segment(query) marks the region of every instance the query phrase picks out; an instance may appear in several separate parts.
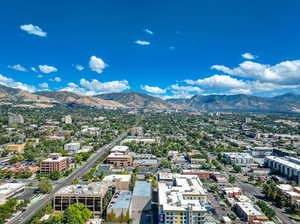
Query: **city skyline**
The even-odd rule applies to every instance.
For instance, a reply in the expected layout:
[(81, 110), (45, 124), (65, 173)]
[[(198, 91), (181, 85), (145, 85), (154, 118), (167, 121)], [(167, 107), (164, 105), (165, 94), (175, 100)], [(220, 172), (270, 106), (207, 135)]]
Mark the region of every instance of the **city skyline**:
[(116, 2), (92, 1), (88, 4), (73, 0), (72, 5), (65, 1), (55, 1), (47, 2), (31, 1), (24, 4), (19, 1), (2, 2), (0, 18), (4, 21), (0, 44), (2, 51), (0, 59), (0, 84), (33, 92), (41, 90), (64, 90), (86, 95), (93, 95), (112, 92), (137, 91), (164, 98), (186, 98), (196, 94), (246, 94), (262, 96), (273, 96), (289, 92), (300, 93), (300, 69), (299, 50), (297, 44), (300, 35), (297, 22), (300, 4), (296, 1), (272, 1), (272, 3), (257, 1), (246, 2), (234, 1), (191, 1), (187, 2), (177, 1), (154, 1), (146, 3), (137, 1), (125, 2)]

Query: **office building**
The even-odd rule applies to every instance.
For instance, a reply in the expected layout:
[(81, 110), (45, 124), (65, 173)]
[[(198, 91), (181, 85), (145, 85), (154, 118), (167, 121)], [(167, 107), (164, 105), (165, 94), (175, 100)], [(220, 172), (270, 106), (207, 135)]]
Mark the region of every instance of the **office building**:
[(82, 203), (92, 212), (96, 215), (102, 214), (103, 210), (103, 201), (108, 190), (108, 186), (101, 182), (96, 182), (85, 185), (72, 185), (61, 188), (53, 197), (53, 206), (55, 211), (64, 211), (70, 205), (76, 203)]
[[(261, 211), (257, 206), (250, 203), (238, 202), (240, 203), (236, 203), (235, 208), (237, 214), (241, 219), (242, 220), (250, 224), (261, 223), (262, 223), (269, 220), (268, 219)], [(260, 221), (262, 222), (259, 222)]]
[(204, 224), (208, 215), (208, 209), (207, 192), (203, 186), (198, 176), (194, 175), (187, 175), (173, 174), (173, 183), (160, 182), (158, 183), (159, 205), (159, 224), (174, 223), (187, 223)]
[(132, 161), (133, 161), (131, 156), (129, 155), (125, 155), (122, 153), (111, 153), (107, 156), (106, 161), (106, 163), (109, 164), (111, 164), (115, 166), (132, 166)]
[(53, 153), (49, 155), (48, 158), (42, 161), (41, 166), (40, 172), (43, 173), (45, 173), (60, 172), (68, 169), (70, 164), (70, 160), (68, 157), (64, 157), (59, 153)]

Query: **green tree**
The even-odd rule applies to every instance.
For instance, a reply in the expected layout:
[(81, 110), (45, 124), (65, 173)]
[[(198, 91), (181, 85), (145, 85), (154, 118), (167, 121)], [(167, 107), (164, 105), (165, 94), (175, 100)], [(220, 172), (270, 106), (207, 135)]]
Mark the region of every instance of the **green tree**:
[(233, 168), (235, 172), (240, 173), (242, 170), (243, 169), (239, 166), (235, 165)]
[(77, 203), (69, 206), (65, 211), (63, 217), (63, 223), (74, 224), (83, 224), (87, 222), (92, 216), (92, 215), (91, 211), (84, 206), (85, 205), (81, 203)]
[(53, 187), (52, 184), (51, 180), (49, 178), (45, 177), (43, 177), (39, 182), (38, 186), (39, 190), (43, 193), (47, 193), (51, 191)]

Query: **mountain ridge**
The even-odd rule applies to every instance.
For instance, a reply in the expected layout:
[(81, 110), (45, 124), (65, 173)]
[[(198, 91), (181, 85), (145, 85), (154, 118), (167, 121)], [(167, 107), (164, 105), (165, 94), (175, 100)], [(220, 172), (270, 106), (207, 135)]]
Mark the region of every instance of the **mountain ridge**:
[(32, 93), (27, 91), (0, 85), (0, 102), (12, 102), (16, 104), (27, 103), (39, 103), (60, 104), (70, 106), (76, 105), (83, 106), (101, 107), (127, 109), (139, 109), (159, 111), (164, 110), (198, 111), (230, 111), (253, 112), (293, 112), (300, 113), (300, 95), (293, 93), (288, 93), (272, 97), (262, 97), (242, 94), (232, 95), (195, 95), (188, 99), (181, 98), (177, 99), (170, 99), (166, 100), (143, 93), (131, 91), (116, 93), (110, 93), (91, 96), (83, 96), (72, 92), (62, 91), (40, 91)]

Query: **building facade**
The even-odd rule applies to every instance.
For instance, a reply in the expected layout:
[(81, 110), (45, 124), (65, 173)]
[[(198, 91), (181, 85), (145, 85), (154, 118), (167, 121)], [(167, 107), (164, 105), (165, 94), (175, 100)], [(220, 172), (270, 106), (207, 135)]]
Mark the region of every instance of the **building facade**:
[(68, 157), (64, 157), (59, 153), (51, 153), (48, 158), (42, 161), (40, 171), (42, 173), (47, 173), (60, 172), (68, 169), (70, 165), (70, 160)]
[(300, 183), (300, 160), (296, 158), (292, 157), (283, 157), (269, 156), (265, 158), (265, 165), (270, 168), (273, 169), (277, 170), (280, 174), (288, 178), (289, 179), (295, 180), (299, 185)]
[(161, 224), (182, 223), (183, 224), (188, 223), (199, 224), (203, 224), (208, 216), (208, 208), (207, 193), (200, 180), (197, 175), (187, 175), (173, 174), (173, 183), (160, 182), (158, 183), (159, 205), (159, 218), (158, 222)]

